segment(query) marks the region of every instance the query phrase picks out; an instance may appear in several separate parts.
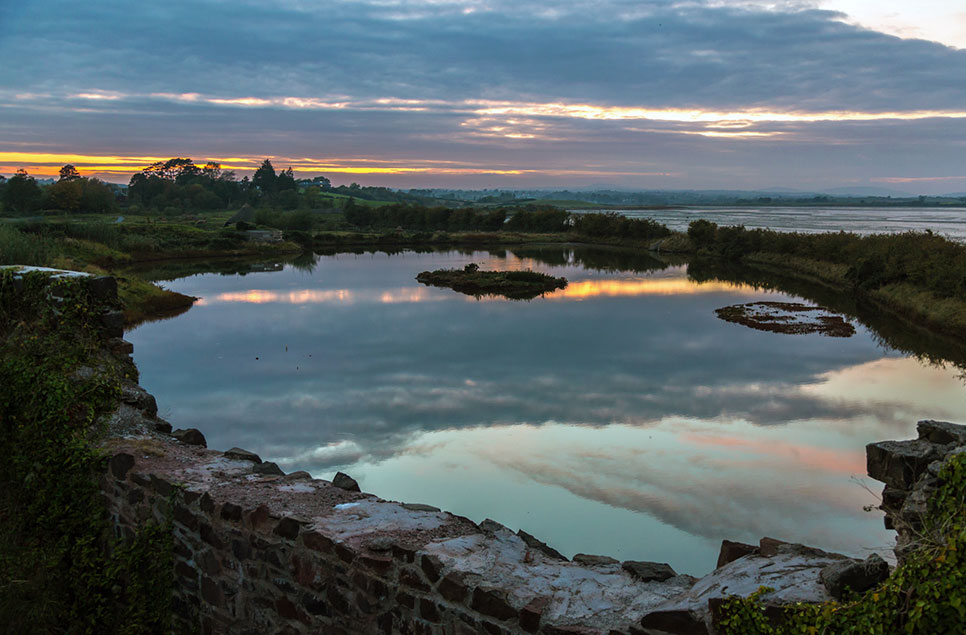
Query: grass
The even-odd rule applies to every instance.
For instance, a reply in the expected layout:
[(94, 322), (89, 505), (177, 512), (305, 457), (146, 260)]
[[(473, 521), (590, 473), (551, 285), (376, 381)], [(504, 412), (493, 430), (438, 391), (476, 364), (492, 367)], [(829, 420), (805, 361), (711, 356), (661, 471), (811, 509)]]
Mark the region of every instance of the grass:
[[(248, 242), (243, 232), (224, 228), (217, 221), (226, 213), (216, 213), (201, 219), (167, 219), (155, 221), (148, 217), (134, 217), (120, 224), (114, 223), (115, 215), (64, 217), (13, 224), (0, 224), (0, 264), (21, 264), (82, 271), (99, 275), (110, 274), (118, 278), (119, 295), (123, 303), (126, 321), (129, 326), (151, 319), (174, 315), (190, 307), (195, 299), (162, 288), (130, 272), (130, 267), (137, 263), (198, 258), (260, 256), (300, 252), (301, 248), (293, 243), (271, 244)], [(198, 220), (203, 220), (204, 226), (195, 225)]]

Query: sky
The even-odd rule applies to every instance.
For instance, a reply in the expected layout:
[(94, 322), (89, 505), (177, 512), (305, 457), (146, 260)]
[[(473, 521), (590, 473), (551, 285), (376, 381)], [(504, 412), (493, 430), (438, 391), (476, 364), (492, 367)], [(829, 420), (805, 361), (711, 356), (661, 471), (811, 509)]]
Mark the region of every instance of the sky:
[(216, 161), (244, 176), (266, 158), (305, 177), (325, 175), (335, 182), (397, 187), (716, 189), (877, 187), (921, 194), (966, 192), (966, 8), (954, 1), (577, 0), (565, 3), (535, 0), (173, 0), (163, 3), (32, 1), (0, 1), (0, 173), (9, 175), (22, 166), (35, 176), (51, 175), (68, 162), (83, 174), (122, 183), (150, 162), (177, 156)]

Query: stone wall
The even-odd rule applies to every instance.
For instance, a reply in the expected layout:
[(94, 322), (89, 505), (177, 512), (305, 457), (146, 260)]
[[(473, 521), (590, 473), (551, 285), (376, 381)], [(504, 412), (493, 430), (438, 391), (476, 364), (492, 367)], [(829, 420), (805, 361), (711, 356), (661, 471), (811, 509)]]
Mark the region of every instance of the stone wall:
[[(117, 537), (128, 538), (148, 523), (171, 524), (174, 542), (174, 632), (231, 633), (383, 633), (448, 635), (481, 633), (606, 634), (713, 633), (718, 610), (727, 594), (748, 595), (764, 585), (774, 589), (762, 599), (772, 607), (793, 602), (821, 602), (840, 596), (847, 586), (860, 591), (888, 576), (888, 566), (876, 556), (860, 560), (766, 537), (756, 546), (724, 541), (716, 570), (699, 580), (676, 573), (665, 563), (619, 561), (603, 556), (579, 554), (570, 560), (532, 536), (511, 530), (489, 519), (479, 524), (428, 506), (388, 501), (360, 491), (350, 476), (338, 475), (331, 483), (300, 472), (285, 475), (276, 465), (242, 449), (210, 450), (198, 430), (176, 430), (157, 416), (157, 401), (134, 381), (124, 383), (120, 405), (107, 422), (110, 433), (103, 446), (111, 458), (100, 485)], [(928, 421), (919, 423), (919, 440), (869, 445), (869, 474), (887, 484), (883, 499), (886, 521), (900, 530), (899, 556), (909, 547), (917, 517), (936, 484), (935, 476), (946, 456), (966, 450), (966, 427)], [(89, 279), (104, 299), (104, 347), (99, 356), (131, 363), (132, 346), (121, 338), (111, 285), (102, 279)]]
[(871, 477), (885, 484), (880, 507), (885, 513), (885, 525), (887, 529), (896, 529), (898, 536), (895, 552), (900, 563), (906, 554), (917, 546), (917, 538), (922, 525), (922, 518), (927, 510), (928, 501), (939, 485), (938, 477), (946, 462), (956, 455), (966, 452), (966, 426), (947, 422), (924, 420), (917, 423), (918, 438), (914, 440), (877, 442), (867, 445), (867, 471)]

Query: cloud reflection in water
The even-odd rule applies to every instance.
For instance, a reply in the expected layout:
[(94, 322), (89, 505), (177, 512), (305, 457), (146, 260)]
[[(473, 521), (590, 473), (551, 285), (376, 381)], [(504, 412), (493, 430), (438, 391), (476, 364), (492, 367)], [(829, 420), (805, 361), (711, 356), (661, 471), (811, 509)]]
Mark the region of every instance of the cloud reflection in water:
[(368, 490), (385, 497), (431, 503), (480, 520), (488, 516), (539, 535), (561, 550), (599, 552), (638, 559), (678, 558), (674, 565), (697, 573), (708, 567), (719, 539), (754, 540), (765, 534), (852, 553), (888, 542), (879, 517), (861, 512), (868, 493), (849, 479), (864, 474), (864, 444), (874, 440), (909, 437), (918, 418), (966, 419), (962, 385), (953, 371), (932, 368), (882, 349), (863, 328), (849, 340), (764, 333), (716, 320), (713, 309), (740, 301), (785, 298), (743, 286), (687, 282), (684, 270), (609, 272), (584, 269), (570, 257), (552, 266), (529, 260), (531, 268), (572, 279), (571, 298), (539, 298), (529, 302), (479, 302), (451, 291), (412, 285), (418, 271), (486, 261), (491, 268), (513, 268), (525, 261), (512, 255), (444, 253), (322, 257), (311, 277), (294, 270), (241, 277), (204, 275), (173, 281), (170, 288), (205, 298), (204, 303), (173, 321), (142, 326), (131, 334), (144, 383), (176, 426), (201, 428), (213, 448), (246, 447), (290, 470), (305, 469), (322, 478), (347, 469)]

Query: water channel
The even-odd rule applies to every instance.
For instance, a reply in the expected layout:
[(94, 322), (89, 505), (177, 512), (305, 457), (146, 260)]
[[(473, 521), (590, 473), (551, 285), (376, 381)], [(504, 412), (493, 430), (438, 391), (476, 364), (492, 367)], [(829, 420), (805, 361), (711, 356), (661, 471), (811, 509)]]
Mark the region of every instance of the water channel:
[[(144, 387), (157, 396), (162, 414), (177, 427), (201, 429), (212, 448), (244, 447), (290, 471), (305, 470), (322, 479), (344, 470), (381, 498), (431, 504), (478, 521), (488, 518), (535, 535), (569, 556), (579, 552), (670, 563), (679, 572), (701, 575), (713, 569), (721, 539), (755, 541), (765, 535), (859, 556), (890, 550), (893, 533), (883, 529), (881, 512), (864, 512), (882, 486), (865, 478), (865, 443), (914, 436), (915, 421), (926, 418), (966, 421), (966, 391), (958, 368), (930, 363), (894, 349), (856, 320), (852, 338), (768, 333), (717, 319), (715, 308), (760, 300), (802, 301), (796, 296), (714, 278), (690, 279), (687, 265), (662, 263), (643, 255), (556, 245), (540, 249), (342, 254), (315, 256), (307, 262), (246, 267), (242, 273), (203, 273), (173, 279), (165, 286), (201, 298), (191, 310), (173, 319), (145, 324), (129, 333)], [(530, 301), (478, 298), (416, 283), (419, 271), (463, 266), (472, 261), (487, 269), (533, 269), (569, 279), (568, 288)]]

